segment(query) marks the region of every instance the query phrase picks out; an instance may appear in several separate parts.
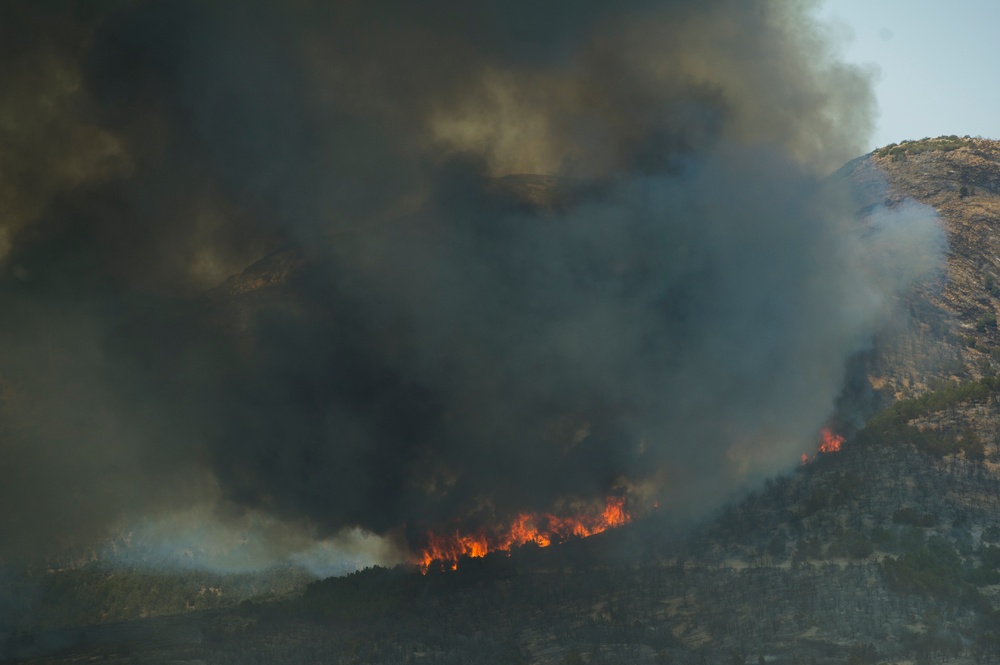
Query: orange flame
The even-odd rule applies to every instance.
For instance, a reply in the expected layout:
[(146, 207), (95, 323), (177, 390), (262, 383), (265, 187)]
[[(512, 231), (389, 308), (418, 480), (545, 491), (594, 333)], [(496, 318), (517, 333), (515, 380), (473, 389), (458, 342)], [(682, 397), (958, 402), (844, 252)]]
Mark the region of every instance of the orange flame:
[[(834, 434), (828, 429), (824, 428), (821, 432), (820, 437), (820, 444), (818, 449), (818, 453), (832, 453), (840, 451), (845, 440), (843, 436)], [(815, 455), (811, 458), (804, 453), (801, 457), (801, 465), (807, 465), (811, 460), (815, 459)]]
[(585, 538), (628, 523), (632, 520), (632, 515), (626, 510), (624, 497), (608, 497), (601, 513), (564, 517), (543, 513), (519, 513), (506, 528), (494, 533), (481, 530), (471, 533), (463, 533), (457, 529), (452, 532), (426, 535), (426, 546), (412, 561), (425, 575), (434, 562), (439, 562), (442, 566), (455, 570), (461, 557), (481, 558), (494, 551), (510, 552), (510, 550), (532, 542), (541, 548), (573, 538)]
[(825, 453), (839, 452), (845, 440), (843, 436), (833, 434), (829, 429), (823, 429), (821, 433), (822, 441), (818, 452)]

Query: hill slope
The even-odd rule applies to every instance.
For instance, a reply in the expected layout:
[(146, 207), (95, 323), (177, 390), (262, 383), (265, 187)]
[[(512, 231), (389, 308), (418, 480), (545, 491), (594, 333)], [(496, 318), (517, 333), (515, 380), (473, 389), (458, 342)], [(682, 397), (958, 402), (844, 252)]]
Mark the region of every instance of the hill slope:
[(849, 163), (837, 174), (852, 183), (860, 203), (862, 215), (871, 213), (881, 205), (896, 207), (911, 199), (937, 210), (950, 244), (941, 282), (912, 294), (907, 303), (909, 324), (886, 332), (879, 340), (879, 349), (869, 364), (874, 385), (898, 397), (919, 393), (936, 381), (978, 377), (994, 372), (1000, 363), (995, 350), (1000, 342), (995, 318), (1000, 304), (1000, 142), (984, 139), (943, 137), (890, 145)]
[[(69, 646), (43, 650), (29, 634), (11, 635), (0, 655), (26, 654), (40, 662), (69, 662), (84, 656), (113, 662), (186, 660), (202, 662), (541, 663), (766, 663), (987, 662), (1000, 656), (1000, 396), (995, 370), (1000, 361), (996, 316), (1000, 296), (1000, 142), (945, 137), (888, 147), (849, 163), (839, 174), (855, 186), (862, 215), (912, 199), (937, 209), (951, 245), (940, 283), (911, 293), (901, 309), (906, 317), (880, 335), (872, 351), (859, 361), (860, 378), (892, 404), (870, 419), (837, 453), (821, 454), (788, 475), (769, 481), (761, 491), (737, 499), (705, 524), (678, 526), (662, 515), (568, 546), (463, 561), (456, 573), (421, 575), (412, 569), (372, 570), (311, 585), (300, 597), (180, 616), (175, 640), (126, 641), (132, 627), (78, 636)], [(308, 263), (303, 253), (291, 248), (263, 260), (207, 296), (223, 304), (216, 324), (239, 337), (241, 317), (259, 307), (296, 310), (298, 304), (283, 297), (282, 284)], [(532, 205), (559, 199), (547, 190), (561, 183), (521, 178), (503, 185)]]

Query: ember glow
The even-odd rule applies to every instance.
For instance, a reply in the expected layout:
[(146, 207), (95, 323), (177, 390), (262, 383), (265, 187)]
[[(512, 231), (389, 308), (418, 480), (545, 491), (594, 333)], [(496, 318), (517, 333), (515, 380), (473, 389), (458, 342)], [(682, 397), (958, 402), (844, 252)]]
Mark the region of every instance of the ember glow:
[[(824, 428), (821, 432), (818, 453), (832, 453), (840, 451), (845, 440), (845, 437), (835, 434), (828, 429)], [(801, 457), (801, 463), (805, 466), (811, 459), (815, 459), (815, 455), (811, 458), (804, 453)]]
[(574, 516), (561, 516), (545, 513), (520, 513), (506, 527), (495, 530), (483, 529), (465, 533), (458, 529), (445, 533), (427, 533), (426, 546), (413, 560), (424, 575), (436, 561), (444, 568), (457, 569), (458, 562), (462, 557), (481, 558), (494, 551), (510, 552), (514, 548), (530, 543), (543, 547), (564, 542), (572, 538), (585, 538), (628, 523), (632, 520), (632, 515), (626, 510), (624, 497), (608, 497), (602, 511)]

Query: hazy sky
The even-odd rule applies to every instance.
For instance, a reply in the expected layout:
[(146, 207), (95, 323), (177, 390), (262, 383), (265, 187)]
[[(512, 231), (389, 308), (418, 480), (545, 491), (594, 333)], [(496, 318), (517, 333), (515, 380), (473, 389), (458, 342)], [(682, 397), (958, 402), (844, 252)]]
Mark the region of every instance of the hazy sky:
[(996, 43), (996, 28), (1000, 21), (1000, 4), (994, 0), (961, 0), (949, 3), (932, 0), (825, 0), (822, 15), (837, 19), (836, 29), (844, 33), (846, 59), (852, 62), (871, 63), (879, 72), (876, 85), (880, 115), (871, 148), (907, 139), (952, 134), (1000, 138), (1000, 93), (996, 85), (1000, 71), (1000, 59)]

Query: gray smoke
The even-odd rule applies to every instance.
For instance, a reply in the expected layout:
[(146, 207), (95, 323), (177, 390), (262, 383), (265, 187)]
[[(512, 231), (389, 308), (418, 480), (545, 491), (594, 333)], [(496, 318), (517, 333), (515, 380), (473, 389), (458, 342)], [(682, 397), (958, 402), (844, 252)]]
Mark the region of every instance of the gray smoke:
[(277, 541), (303, 552), (328, 534), (380, 533), (405, 546), (423, 531), (459, 519), (469, 524), (619, 493), (684, 512), (710, 506), (732, 488), (792, 464), (811, 447), (845, 380), (845, 363), (894, 312), (894, 298), (938, 269), (944, 237), (928, 210), (885, 211), (865, 225), (853, 219), (854, 201), (824, 175), (858, 153), (871, 126), (873, 97), (866, 75), (841, 63), (804, 2), (767, 0), (493, 3), (341, 0), (329, 3), (140, 2), (74, 5), (7, 3), (2, 10), (5, 85), (0, 96), (0, 386), (0, 473), (2, 557), (94, 544), (116, 526), (191, 510), (230, 525), (260, 514)]

